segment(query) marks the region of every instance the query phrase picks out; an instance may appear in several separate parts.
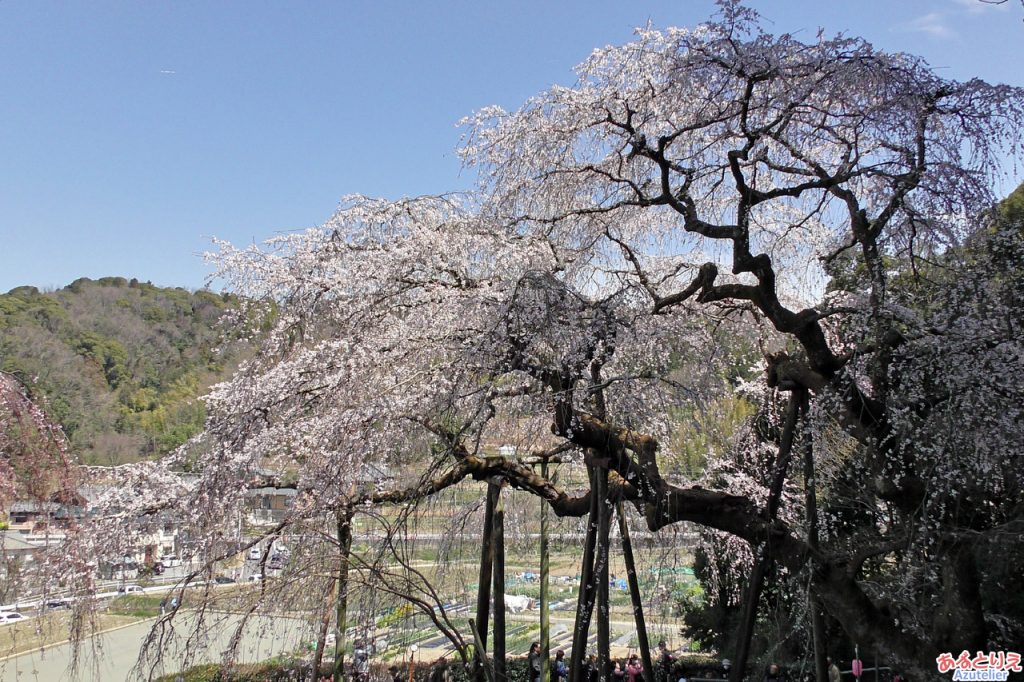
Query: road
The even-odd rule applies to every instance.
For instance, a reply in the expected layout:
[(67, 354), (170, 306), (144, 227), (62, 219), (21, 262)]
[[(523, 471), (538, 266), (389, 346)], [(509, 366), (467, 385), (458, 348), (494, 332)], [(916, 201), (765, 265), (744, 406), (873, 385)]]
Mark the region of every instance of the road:
[[(150, 619), (90, 639), (82, 645), (82, 659), (77, 677), (70, 675), (71, 647), (67, 644), (50, 647), (44, 652), (35, 652), (0, 661), (0, 682), (51, 682), (78, 680), (85, 682), (115, 682), (147, 679), (133, 672), (142, 644), (156, 621)], [(232, 614), (206, 614), (207, 621), (202, 629), (205, 635), (195, 656), (186, 663), (183, 654), (183, 643), (195, 622), (195, 616), (185, 611), (175, 619), (176, 636), (167, 637), (168, 644), (163, 649), (166, 666), (157, 670), (157, 674), (173, 673), (195, 664), (219, 661), (242, 617)], [(257, 662), (279, 654), (294, 651), (313, 637), (308, 624), (286, 617), (261, 617), (252, 618), (243, 633), (236, 660), (240, 662)]]
[[(189, 573), (190, 568), (186, 566), (176, 566), (165, 570), (163, 574), (148, 581), (151, 587), (146, 587), (143, 591), (148, 593), (165, 591), (174, 589), (179, 581)], [(25, 596), (12, 603), (0, 604), (0, 611), (14, 611), (34, 613), (42, 607), (41, 590), (36, 589), (30, 596)], [(133, 579), (124, 580), (101, 580), (96, 582), (97, 599), (107, 599), (119, 596), (118, 588), (127, 585), (137, 585), (140, 581)], [(62, 599), (74, 599), (75, 597), (63, 591), (59, 587), (48, 590), (47, 601)]]

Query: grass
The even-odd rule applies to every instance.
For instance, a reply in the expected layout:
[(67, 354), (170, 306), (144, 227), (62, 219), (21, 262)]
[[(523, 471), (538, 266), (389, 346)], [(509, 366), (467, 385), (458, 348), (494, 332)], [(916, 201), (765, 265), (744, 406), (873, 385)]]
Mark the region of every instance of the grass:
[(132, 594), (113, 599), (107, 610), (109, 614), (114, 615), (130, 616), (139, 619), (152, 617), (160, 615), (159, 602), (170, 598), (165, 595)]
[(539, 624), (535, 625), (531, 624), (523, 627), (506, 628), (506, 651), (516, 652), (528, 650), (530, 644), (538, 639), (540, 628)]
[[(62, 644), (68, 640), (71, 623), (71, 617), (68, 612), (43, 615), (26, 621), (0, 627), (0, 659), (46, 646)], [(90, 633), (103, 631), (135, 622), (140, 618), (127, 615), (111, 614), (98, 614), (90, 625)]]

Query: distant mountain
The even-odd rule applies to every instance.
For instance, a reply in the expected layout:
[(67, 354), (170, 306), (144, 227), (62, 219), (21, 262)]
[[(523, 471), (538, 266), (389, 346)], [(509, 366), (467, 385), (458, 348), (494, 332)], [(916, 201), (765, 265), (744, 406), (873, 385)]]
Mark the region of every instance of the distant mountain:
[(197, 397), (211, 384), (227, 377), (248, 350), (247, 345), (224, 335), (218, 321), (225, 311), (237, 307), (237, 299), (203, 290), (193, 292), (180, 288), (163, 288), (116, 276), (92, 280), (83, 278), (58, 291), (42, 292), (33, 287), (20, 287), (0, 296), (0, 369), (18, 375), (44, 403), (51, 416), (61, 423), (82, 463), (110, 465), (144, 459), (168, 452), (201, 430), (205, 416), (204, 407)]

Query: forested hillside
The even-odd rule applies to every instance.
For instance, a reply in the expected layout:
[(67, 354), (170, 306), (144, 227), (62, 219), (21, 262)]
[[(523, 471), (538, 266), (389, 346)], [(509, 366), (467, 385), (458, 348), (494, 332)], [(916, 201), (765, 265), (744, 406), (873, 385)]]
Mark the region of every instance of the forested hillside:
[(16, 374), (44, 399), (51, 414), (61, 423), (82, 463), (115, 464), (153, 457), (180, 445), (202, 428), (206, 412), (198, 397), (208, 385), (227, 376), (245, 351), (245, 344), (224, 336), (218, 321), (224, 311), (234, 306), (234, 299), (202, 290), (194, 292), (179, 288), (165, 288), (117, 277), (94, 280), (83, 278), (58, 291), (44, 293), (33, 287), (20, 287), (0, 296), (0, 369)]

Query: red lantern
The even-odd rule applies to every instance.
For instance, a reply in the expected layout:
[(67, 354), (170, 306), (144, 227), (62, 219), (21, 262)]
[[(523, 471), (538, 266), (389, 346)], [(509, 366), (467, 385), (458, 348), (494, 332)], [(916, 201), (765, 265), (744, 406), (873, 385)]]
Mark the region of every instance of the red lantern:
[(852, 662), (852, 670), (853, 674), (856, 678), (860, 678), (862, 674), (863, 669), (863, 665), (861, 659), (854, 659)]

